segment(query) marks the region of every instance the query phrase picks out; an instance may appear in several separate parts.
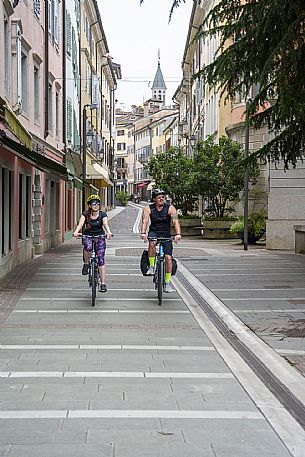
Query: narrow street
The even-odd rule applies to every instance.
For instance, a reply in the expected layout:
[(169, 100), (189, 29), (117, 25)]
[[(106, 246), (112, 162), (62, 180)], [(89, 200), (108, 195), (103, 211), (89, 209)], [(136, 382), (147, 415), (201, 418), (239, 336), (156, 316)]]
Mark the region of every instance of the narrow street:
[[(305, 441), (304, 422), (305, 385), (304, 378), (304, 319), (305, 287), (305, 262), (302, 256), (271, 253), (259, 247), (245, 254), (236, 243), (208, 243), (196, 238), (182, 241), (175, 249), (180, 271), (174, 279), (175, 293), (165, 295), (163, 305), (159, 307), (151, 278), (142, 276), (139, 267), (139, 257), (145, 245), (133, 231), (139, 211), (134, 205), (130, 206), (110, 216), (110, 225), (114, 235), (107, 245), (107, 294), (99, 294), (96, 307), (91, 307), (87, 278), (81, 275), (81, 244), (79, 240), (72, 240), (14, 270), (1, 284), (0, 349), (0, 457), (162, 457), (304, 457)], [(247, 363), (247, 353), (243, 357), (216, 325), (219, 316), (244, 346), (252, 355), (273, 372), (291, 395), (285, 408), (276, 392), (270, 392), (262, 375)], [(289, 315), (300, 321), (299, 333), (295, 335), (288, 333)], [(294, 369), (284, 358), (290, 356)], [(286, 411), (290, 404), (292, 415)]]

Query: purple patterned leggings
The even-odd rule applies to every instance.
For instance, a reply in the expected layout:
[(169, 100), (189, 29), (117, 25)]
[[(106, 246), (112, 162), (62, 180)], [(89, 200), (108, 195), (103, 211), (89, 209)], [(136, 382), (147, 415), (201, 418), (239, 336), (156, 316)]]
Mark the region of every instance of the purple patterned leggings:
[(105, 265), (105, 257), (106, 243), (105, 238), (98, 237), (93, 239), (85, 235), (83, 239), (83, 243), (84, 249), (87, 253), (92, 251), (92, 244), (94, 241), (95, 245), (95, 249), (97, 254), (98, 260), (98, 265), (101, 266)]

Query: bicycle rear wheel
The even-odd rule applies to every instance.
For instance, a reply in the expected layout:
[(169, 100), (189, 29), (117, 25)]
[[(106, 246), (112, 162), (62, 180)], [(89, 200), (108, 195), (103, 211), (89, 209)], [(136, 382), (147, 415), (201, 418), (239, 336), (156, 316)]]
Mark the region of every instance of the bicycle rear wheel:
[(162, 261), (158, 261), (158, 281), (157, 285), (158, 303), (161, 307), (162, 301), (163, 292), (164, 276), (164, 262)]
[(95, 306), (96, 297), (97, 279), (97, 266), (95, 262), (93, 261), (91, 265), (91, 300), (92, 306)]

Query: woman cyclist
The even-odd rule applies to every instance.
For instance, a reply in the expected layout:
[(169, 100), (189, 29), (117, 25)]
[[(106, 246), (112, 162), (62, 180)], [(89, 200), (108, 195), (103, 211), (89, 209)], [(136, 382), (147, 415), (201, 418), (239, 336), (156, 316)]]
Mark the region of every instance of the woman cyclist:
[(98, 237), (93, 239), (85, 235), (95, 236), (96, 235), (105, 235), (108, 240), (112, 235), (108, 223), (107, 213), (100, 211), (100, 203), (101, 201), (99, 195), (92, 194), (87, 199), (88, 209), (82, 213), (79, 223), (73, 235), (75, 237), (81, 236), (81, 231), (85, 223), (84, 238), (84, 254), (83, 252), (84, 264), (82, 270), (82, 275), (88, 275), (89, 261), (92, 251), (92, 244), (94, 241), (98, 260), (100, 280), (101, 283), (100, 292), (107, 292), (106, 281), (106, 274), (105, 257), (106, 243), (105, 238)]

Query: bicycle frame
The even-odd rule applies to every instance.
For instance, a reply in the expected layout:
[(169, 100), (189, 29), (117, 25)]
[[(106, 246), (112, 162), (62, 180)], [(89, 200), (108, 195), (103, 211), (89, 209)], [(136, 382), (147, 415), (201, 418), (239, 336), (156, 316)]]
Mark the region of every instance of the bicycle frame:
[(164, 248), (162, 243), (168, 241), (172, 240), (169, 238), (149, 238), (150, 241), (155, 241), (157, 244), (156, 248), (155, 265), (155, 273), (153, 279), (154, 284), (155, 282), (155, 288), (157, 291), (158, 299), (158, 303), (161, 307), (162, 301), (162, 296), (164, 291), (165, 285), (165, 259)]
[(96, 251), (94, 239), (97, 238), (105, 238), (105, 236), (103, 235), (97, 235), (93, 236), (87, 235), (83, 235), (82, 238), (87, 237), (91, 238), (92, 240), (92, 253), (89, 262), (88, 279), (89, 287), (91, 287), (91, 298), (92, 306), (95, 306), (96, 296), (96, 291), (98, 287), (99, 283), (99, 274), (98, 259)]

